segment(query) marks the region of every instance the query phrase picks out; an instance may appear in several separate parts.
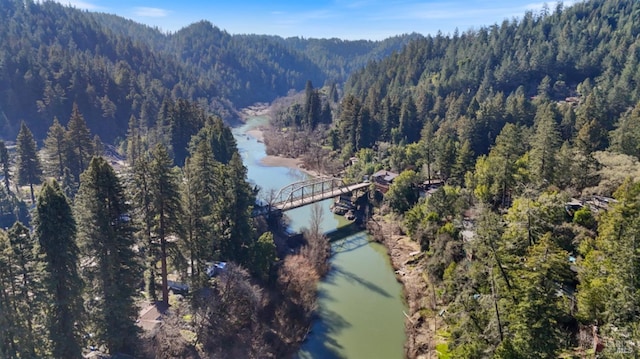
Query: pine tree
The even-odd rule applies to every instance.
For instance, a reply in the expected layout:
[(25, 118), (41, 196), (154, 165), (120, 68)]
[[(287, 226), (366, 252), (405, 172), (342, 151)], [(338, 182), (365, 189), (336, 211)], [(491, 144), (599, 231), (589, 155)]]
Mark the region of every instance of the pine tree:
[(3, 266), (4, 269), (9, 271), (13, 280), (12, 289), (14, 300), (14, 308), (16, 323), (21, 329), (18, 333), (20, 351), (24, 357), (36, 357), (36, 352), (39, 351), (38, 356), (45, 355), (42, 351), (46, 347), (44, 338), (37, 333), (36, 326), (43, 323), (39, 320), (44, 298), (42, 276), (43, 271), (41, 259), (38, 254), (39, 248), (35, 239), (31, 237), (29, 229), (20, 222), (16, 222), (9, 230), (8, 234), (11, 250), (11, 265)]
[(101, 157), (93, 157), (87, 170), (82, 174), (80, 188), (76, 197), (75, 213), (78, 220), (78, 237), (84, 257), (95, 259), (95, 266), (83, 267), (83, 274), (87, 283), (86, 297), (91, 308), (90, 321), (98, 341), (105, 344), (111, 354), (120, 353), (134, 354), (137, 343), (138, 328), (135, 323), (138, 313), (135, 303), (136, 289), (140, 279), (140, 267), (133, 249), (134, 243), (133, 230), (130, 215), (130, 209), (120, 181), (112, 167)]
[(405, 143), (413, 143), (419, 140), (420, 136), (420, 123), (417, 116), (417, 109), (412, 97), (409, 97), (407, 101), (403, 104), (399, 121), (399, 132), (401, 139), (405, 141)]
[(34, 185), (41, 183), (42, 170), (39, 158), (37, 152), (37, 148), (35, 140), (32, 133), (23, 120), (17, 139), (17, 171), (18, 183), (21, 185), (29, 184), (32, 203), (35, 203)]
[(322, 110), (320, 97), (317, 90), (314, 89), (311, 81), (308, 80), (305, 87), (305, 100), (303, 109), (304, 115), (303, 121), (302, 125), (308, 129), (313, 129), (317, 126), (320, 121), (321, 112)]
[(239, 154), (234, 154), (231, 161), (225, 171), (223, 186), (224, 190), (222, 196), (217, 199), (216, 213), (220, 226), (218, 229), (218, 235), (223, 238), (220, 249), (222, 258), (246, 265), (250, 259), (248, 250), (253, 242), (253, 233), (251, 225), (251, 209), (255, 202), (255, 196), (250, 185), (246, 180), (246, 169), (243, 164)]
[(129, 120), (127, 136), (126, 151), (128, 163), (134, 168), (137, 159), (142, 155), (142, 140), (140, 132), (141, 132), (137, 125), (138, 121), (136, 120), (135, 116), (132, 115)]
[[(600, 332), (630, 350), (629, 357), (636, 357), (639, 353), (635, 345), (627, 345), (638, 341), (640, 336), (637, 330), (638, 314), (640, 303), (640, 279), (638, 275), (640, 268), (640, 248), (637, 243), (640, 236), (640, 223), (638, 219), (640, 212), (640, 183), (626, 180), (613, 195), (619, 201), (611, 205), (609, 209), (599, 216), (598, 237), (588, 246), (584, 246), (584, 260), (581, 264), (582, 269), (579, 273), (580, 283), (577, 296), (579, 319), (599, 326)], [(610, 356), (615, 350), (615, 346), (604, 351)]]
[(9, 270), (12, 265), (12, 250), (9, 239), (5, 231), (0, 230), (0, 265), (2, 269), (0, 272), (0, 356), (4, 358), (17, 358), (20, 350), (19, 343), (19, 334), (21, 331), (19, 318), (16, 318), (17, 313), (15, 306), (15, 302), (17, 298), (13, 298), (11, 289), (13, 285), (13, 273)]
[(10, 159), (9, 154), (4, 141), (0, 140), (0, 164), (2, 172), (3, 177), (3, 181), (7, 195), (11, 193), (10, 184), (10, 180), (11, 176), (10, 171)]
[(160, 247), (162, 290), (162, 301), (168, 305), (168, 284), (167, 280), (168, 270), (167, 264), (168, 250), (168, 237), (172, 235), (181, 236), (181, 228), (182, 208), (180, 200), (178, 176), (172, 167), (172, 161), (166, 148), (164, 145), (158, 144), (153, 152), (150, 167), (150, 177), (151, 181), (150, 185), (151, 205), (154, 217), (153, 230), (156, 234)]
[(75, 177), (78, 181), (80, 175), (87, 167), (95, 151), (91, 135), (83, 116), (80, 112), (76, 103), (74, 103), (71, 116), (67, 125), (66, 142), (68, 145), (67, 150), (68, 166)]
[(132, 167), (133, 173), (133, 184), (131, 187), (131, 195), (134, 205), (135, 218), (139, 221), (139, 230), (138, 235), (140, 251), (144, 256), (145, 264), (145, 272), (144, 274), (147, 294), (150, 299), (157, 302), (156, 283), (156, 274), (157, 250), (152, 237), (152, 230), (154, 215), (152, 209), (151, 184), (152, 180), (151, 178), (149, 154), (146, 153), (136, 157), (135, 163)]
[(54, 118), (54, 121), (48, 131), (46, 139), (44, 141), (44, 154), (45, 158), (44, 165), (44, 170), (46, 175), (56, 178), (59, 182), (64, 174), (64, 169), (67, 165), (66, 153), (65, 130), (63, 126), (59, 122), (57, 118)]
[(560, 144), (560, 135), (557, 128), (556, 113), (553, 103), (547, 102), (538, 106), (538, 110), (535, 119), (535, 133), (531, 142), (532, 148), (530, 152), (530, 169), (535, 181), (539, 184), (547, 183), (548, 184), (554, 183), (555, 175), (556, 152), (557, 154)]
[(83, 309), (81, 301), (81, 294), (83, 283), (78, 272), (79, 252), (76, 242), (76, 224), (68, 201), (55, 181), (45, 183), (39, 195), (34, 223), (35, 233), (42, 251), (46, 268), (46, 278), (44, 282), (50, 296), (46, 306), (48, 334), (52, 344), (52, 357), (57, 358), (82, 358), (80, 339), (80, 333), (81, 327), (77, 325), (83, 316)]
[(193, 282), (197, 285), (204, 279), (204, 270), (205, 262), (214, 258), (214, 250), (219, 248), (219, 239), (213, 235), (216, 222), (213, 215), (215, 199), (221, 196), (223, 177), (223, 166), (214, 160), (209, 141), (200, 141), (186, 163), (184, 170), (184, 177), (182, 195), (185, 210), (184, 225), (186, 241), (190, 255), (190, 262)]
[(616, 128), (610, 132), (610, 149), (617, 152), (633, 156), (640, 158), (640, 101), (633, 109), (628, 111), (620, 117), (616, 124)]

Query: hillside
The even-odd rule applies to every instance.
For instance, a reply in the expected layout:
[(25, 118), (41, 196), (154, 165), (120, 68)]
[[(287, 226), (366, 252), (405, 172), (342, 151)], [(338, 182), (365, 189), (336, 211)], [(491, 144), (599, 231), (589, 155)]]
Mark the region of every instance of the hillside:
[[(413, 140), (425, 122), (433, 122), (435, 130), (443, 127), (449, 130), (468, 128), (458, 139), (461, 144), (467, 139), (476, 154), (486, 153), (505, 122), (514, 122), (532, 125), (535, 112), (525, 111), (513, 113), (515, 103), (530, 99), (535, 96), (546, 96), (559, 102), (571, 96), (584, 102), (591, 94), (603, 116), (598, 119), (604, 129), (611, 130), (617, 118), (640, 99), (638, 88), (640, 81), (637, 19), (640, 9), (639, 2), (595, 0), (576, 4), (565, 9), (562, 5), (538, 13), (528, 12), (522, 17), (474, 30), (470, 30), (448, 36), (428, 36), (410, 43), (404, 50), (355, 72), (345, 84), (345, 93), (355, 96), (369, 111), (375, 125), (381, 135), (367, 141), (392, 139), (391, 131), (399, 126), (399, 122), (385, 123), (389, 113), (399, 113), (411, 98), (418, 116), (417, 131), (409, 125), (398, 136)], [(493, 114), (488, 112), (492, 100), (498, 104)], [(606, 148), (607, 139), (603, 137), (600, 148)]]
[[(360, 59), (354, 63), (363, 64), (370, 59), (379, 59), (391, 50), (399, 50), (409, 37), (398, 37), (379, 43), (368, 43), (369, 52), (350, 50), (348, 41), (338, 54), (331, 47), (323, 46), (323, 51), (334, 60), (329, 65), (305, 49), (307, 40), (300, 40), (303, 46), (289, 46), (287, 40), (256, 35), (230, 35), (204, 20), (171, 34), (113, 15), (82, 11), (51, 2), (38, 3), (7, 0), (0, 3), (0, 138), (15, 139), (21, 119), (25, 121), (40, 141), (56, 116), (64, 125), (68, 120), (73, 102), (77, 103), (91, 130), (107, 142), (124, 136), (129, 118), (133, 115), (149, 127), (153, 125), (164, 98), (183, 98), (200, 103), (206, 109), (232, 121), (236, 109), (258, 102), (268, 102), (293, 90), (303, 90), (307, 79), (319, 86), (331, 79), (344, 80), (353, 67), (353, 57)], [(381, 45), (387, 52), (377, 50)]]
[[(264, 138), (273, 155), (290, 154), (301, 158), (306, 168), (333, 173), (343, 169), (347, 182), (367, 178), (386, 194), (376, 196), (377, 209), (369, 229), (388, 246), (400, 280), (404, 282), (408, 305), (406, 357), (513, 358), (631, 357), (640, 353), (639, 317), (638, 246), (640, 202), (640, 55), (640, 2), (627, 0), (591, 0), (566, 7), (558, 5), (482, 28), (415, 39), (399, 52), (370, 63), (347, 78), (343, 96), (329, 127), (315, 108), (332, 101), (311, 88), (299, 102), (276, 114), (273, 135)], [(392, 183), (375, 175), (379, 171), (396, 172)]]

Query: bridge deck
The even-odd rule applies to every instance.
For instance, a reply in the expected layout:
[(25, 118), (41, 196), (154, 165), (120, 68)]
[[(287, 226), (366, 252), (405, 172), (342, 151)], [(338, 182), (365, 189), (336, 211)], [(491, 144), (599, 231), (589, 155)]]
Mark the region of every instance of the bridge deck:
[(305, 205), (315, 203), (327, 199), (336, 197), (342, 194), (347, 193), (363, 188), (367, 187), (371, 184), (368, 182), (361, 183), (335, 188), (334, 189), (297, 199), (274, 204), (274, 208), (284, 211), (300, 207)]

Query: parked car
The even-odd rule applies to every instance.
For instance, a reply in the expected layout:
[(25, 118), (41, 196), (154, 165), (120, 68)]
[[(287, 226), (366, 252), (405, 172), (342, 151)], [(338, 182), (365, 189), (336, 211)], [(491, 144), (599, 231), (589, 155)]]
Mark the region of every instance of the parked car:
[(173, 281), (168, 281), (168, 289), (174, 294), (184, 295), (188, 294), (189, 290), (189, 286), (187, 284)]
[(207, 275), (211, 278), (223, 273), (226, 269), (227, 262), (222, 262), (216, 261), (218, 262), (214, 262), (206, 268), (206, 271)]

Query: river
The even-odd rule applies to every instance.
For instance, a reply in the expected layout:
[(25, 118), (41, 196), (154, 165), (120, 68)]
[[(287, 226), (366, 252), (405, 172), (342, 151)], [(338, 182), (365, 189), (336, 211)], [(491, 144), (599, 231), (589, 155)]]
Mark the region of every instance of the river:
[[(318, 289), (318, 319), (314, 321), (311, 332), (298, 354), (299, 359), (316, 358), (328, 359), (337, 358), (399, 359), (404, 357), (403, 345), (405, 341), (403, 312), (406, 308), (403, 299), (401, 285), (396, 281), (390, 261), (383, 246), (369, 241), (369, 236), (363, 231), (332, 242), (331, 268), (328, 274), (321, 282)], [(290, 183), (304, 179), (307, 175), (298, 170), (282, 167), (270, 167), (262, 165), (259, 161), (266, 155), (264, 144), (247, 135), (245, 132), (267, 120), (261, 116), (250, 119), (245, 125), (232, 129), (247, 170), (249, 180), (260, 186), (266, 193), (272, 189), (277, 190)], [(326, 233), (346, 225), (345, 219), (330, 212), (331, 200), (321, 202), (323, 217), (321, 227)], [(309, 225), (312, 205), (285, 212), (291, 221), (291, 229), (295, 231)]]

